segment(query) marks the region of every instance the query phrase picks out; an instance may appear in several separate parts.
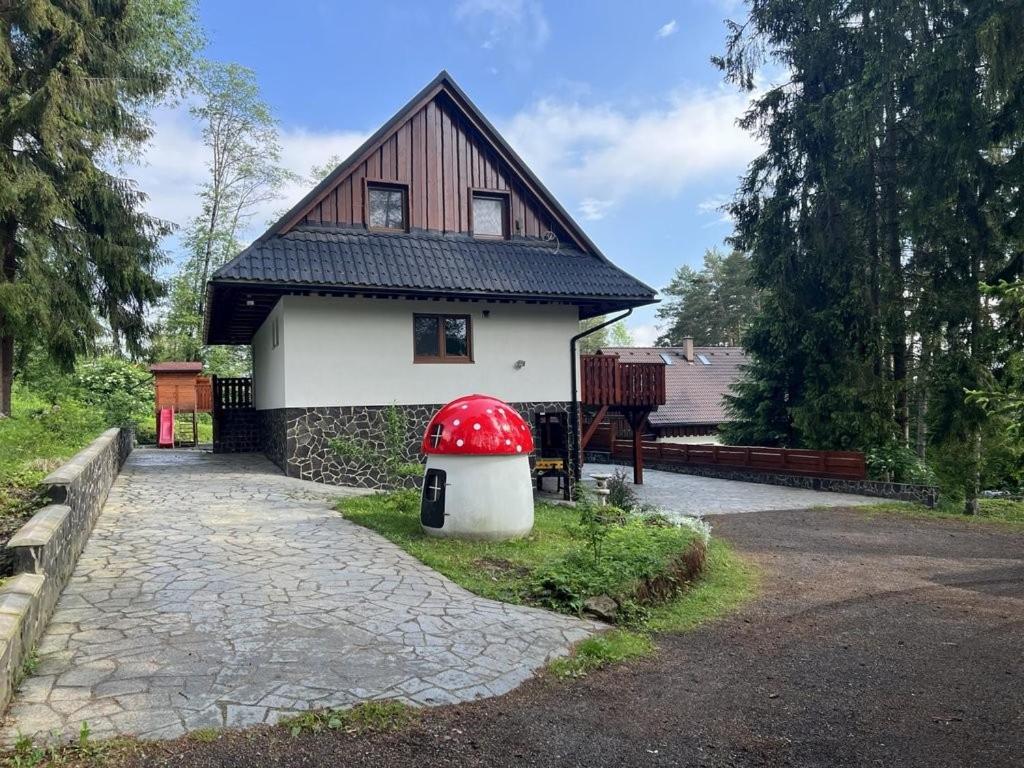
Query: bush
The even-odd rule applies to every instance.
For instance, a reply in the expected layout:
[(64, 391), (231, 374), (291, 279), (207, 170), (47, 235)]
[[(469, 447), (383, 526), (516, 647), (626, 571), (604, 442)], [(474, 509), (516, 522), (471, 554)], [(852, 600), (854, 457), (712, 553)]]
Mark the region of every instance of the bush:
[(628, 479), (626, 472), (621, 468), (616, 468), (612, 476), (608, 481), (607, 486), (609, 493), (606, 501), (611, 505), (620, 509), (629, 510), (639, 506), (640, 501), (632, 483)]
[(541, 604), (562, 612), (581, 613), (588, 598), (605, 595), (615, 599), (620, 611), (617, 621), (628, 624), (641, 623), (646, 616), (647, 606), (668, 598), (684, 586), (687, 567), (683, 562), (695, 539), (691, 530), (681, 527), (665, 527), (646, 524), (642, 518), (630, 517), (623, 525), (606, 525), (599, 559), (594, 557), (592, 551), (575, 550), (537, 570), (533, 578), (532, 598)]
[(865, 455), (869, 479), (890, 482), (932, 485), (937, 483), (935, 474), (929, 465), (913, 451), (900, 443), (894, 442), (871, 449)]
[(151, 374), (142, 366), (116, 357), (101, 357), (81, 362), (76, 370), (74, 378), (79, 399), (87, 404), (102, 410), (106, 423), (111, 426), (134, 426), (141, 422), (149, 423), (153, 419), (154, 393)]

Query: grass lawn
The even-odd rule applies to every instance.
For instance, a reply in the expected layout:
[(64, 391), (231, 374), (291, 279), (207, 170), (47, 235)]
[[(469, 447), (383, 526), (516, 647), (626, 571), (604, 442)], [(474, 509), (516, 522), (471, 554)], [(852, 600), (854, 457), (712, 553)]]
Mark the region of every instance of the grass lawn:
[(0, 419), (0, 526), (5, 519), (22, 518), (37, 505), (36, 486), (46, 475), (97, 437), (105, 428), (102, 415), (75, 402), (68, 402), (55, 411), (44, 401), (15, 388), (10, 419)]
[(974, 516), (963, 515), (961, 504), (940, 504), (933, 509), (920, 504), (897, 502), (884, 502), (856, 508), (870, 515), (883, 514), (901, 514), (919, 517), (955, 520), (982, 523), (1017, 525), (1024, 525), (1024, 501), (1001, 499), (979, 499), (979, 513)]
[(580, 643), (573, 657), (555, 662), (551, 670), (560, 676), (578, 676), (606, 664), (646, 655), (655, 650), (649, 632), (682, 632), (737, 608), (756, 592), (756, 575), (724, 542), (713, 538), (706, 550), (705, 567), (698, 578), (687, 582), (680, 577), (695, 551), (700, 551), (699, 535), (691, 529), (650, 525), (638, 520), (610, 526), (599, 558), (595, 558), (576, 508), (538, 503), (533, 533), (524, 539), (503, 542), (465, 541), (428, 537), (420, 529), (416, 491), (347, 498), (338, 507), (345, 518), (378, 532), (426, 564), (477, 595), (512, 603), (538, 605), (565, 613), (580, 613), (587, 597), (612, 595), (620, 603), (619, 628)]

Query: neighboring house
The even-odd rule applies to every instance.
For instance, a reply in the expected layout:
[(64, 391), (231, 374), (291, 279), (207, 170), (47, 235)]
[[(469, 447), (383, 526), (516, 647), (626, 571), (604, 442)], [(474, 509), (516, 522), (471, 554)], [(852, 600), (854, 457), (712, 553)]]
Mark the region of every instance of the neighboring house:
[[(603, 354), (617, 355), (622, 362), (665, 362), (666, 403), (649, 415), (647, 433), (655, 438), (683, 442), (702, 443), (715, 442), (720, 425), (727, 421), (725, 409), (725, 396), (739, 376), (747, 358), (742, 348), (720, 346), (694, 347), (692, 339), (686, 339), (682, 347), (657, 348), (604, 347), (599, 351)], [(622, 424), (614, 424), (616, 437), (623, 438), (629, 435), (629, 427)], [(608, 434), (597, 434), (593, 450), (607, 445)]]
[(466, 393), (485, 393), (511, 402), (532, 425), (537, 412), (566, 412), (571, 397), (570, 342), (582, 319), (652, 303), (655, 291), (615, 266), (598, 249), (444, 71), (252, 245), (212, 275), (206, 309), (206, 343), (252, 345), (255, 430), (260, 448), (289, 475), (326, 482), (376, 486), (382, 481), (378, 467), (337, 455), (330, 442), (341, 434), (381, 441), (387, 407), (396, 404), (407, 417), (410, 458), (431, 415), (443, 404)]

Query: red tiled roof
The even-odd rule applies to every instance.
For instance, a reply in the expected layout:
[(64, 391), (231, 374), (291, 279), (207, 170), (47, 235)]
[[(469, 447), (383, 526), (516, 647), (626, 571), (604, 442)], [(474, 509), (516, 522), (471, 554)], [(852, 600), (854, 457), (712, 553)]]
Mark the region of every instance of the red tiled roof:
[[(665, 348), (645, 347), (640, 348), (606, 347), (601, 350), (604, 354), (617, 354), (623, 362), (663, 362), (662, 354), (672, 363), (666, 365), (666, 388), (667, 402), (650, 415), (649, 422), (654, 427), (677, 425), (715, 425), (726, 421), (724, 396), (741, 373), (741, 368), (748, 361), (745, 353), (740, 347), (694, 347), (694, 361), (687, 361), (680, 347)], [(698, 356), (702, 356), (710, 363), (705, 365)]]
[(160, 362), (149, 365), (149, 370), (154, 373), (159, 372), (201, 372), (203, 368), (203, 363), (198, 361), (192, 362), (178, 362), (173, 361), (169, 362)]

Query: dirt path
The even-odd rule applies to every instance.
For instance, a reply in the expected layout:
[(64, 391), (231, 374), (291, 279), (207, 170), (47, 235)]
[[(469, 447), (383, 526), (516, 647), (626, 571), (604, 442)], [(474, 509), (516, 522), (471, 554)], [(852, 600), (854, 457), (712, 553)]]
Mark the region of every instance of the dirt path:
[(1020, 766), (1024, 735), (1024, 531), (985, 525), (876, 516), (842, 510), (735, 515), (714, 520), (718, 532), (759, 563), (764, 573), (764, 594), (739, 615), (683, 636), (661, 638), (659, 656), (568, 683), (536, 680), (504, 697), (426, 713), (423, 723), (401, 733), (355, 739), (329, 734), (292, 739), (282, 734), (234, 735), (210, 744), (172, 743), (154, 749), (143, 759), (146, 764), (196, 765), (411, 766), (628, 766), (695, 765), (720, 766)]

